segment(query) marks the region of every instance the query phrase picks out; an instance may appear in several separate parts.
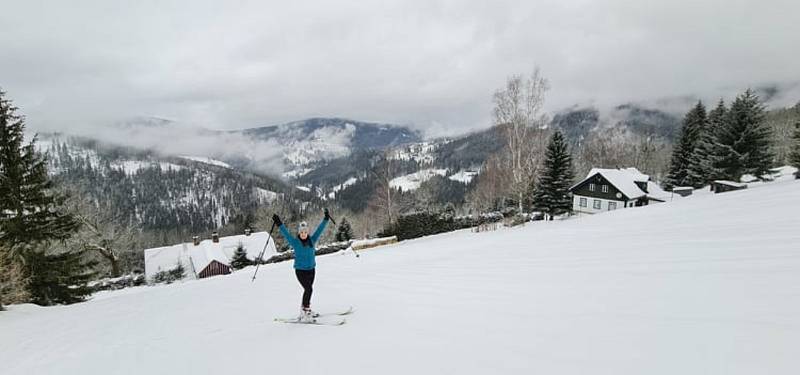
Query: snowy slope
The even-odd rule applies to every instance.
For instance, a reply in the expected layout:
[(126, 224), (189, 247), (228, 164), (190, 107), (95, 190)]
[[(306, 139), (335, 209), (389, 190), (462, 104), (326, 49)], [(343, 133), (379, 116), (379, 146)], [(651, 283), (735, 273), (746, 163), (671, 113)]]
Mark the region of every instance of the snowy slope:
[(390, 181), (390, 186), (393, 188), (399, 188), (405, 191), (412, 191), (418, 189), (422, 183), (437, 175), (443, 176), (447, 174), (447, 169), (425, 169), (417, 172), (395, 178)]
[(800, 215), (800, 181), (784, 181), (718, 195), (704, 195), (653, 206), (622, 210), (560, 222), (536, 222), (521, 228), (479, 233), (461, 231), (363, 251), (358, 259), (347, 253), (319, 257), (314, 307), (323, 311), (354, 305), (357, 310), (342, 328), (273, 324), (272, 317), (295, 315), (301, 294), (289, 262), (263, 266), (255, 283), (251, 283), (252, 268), (227, 276), (156, 287), (143, 287), (102, 294), (88, 303), (52, 308), (15, 307), (0, 315), (0, 359), (4, 374), (158, 374), (162, 373), (397, 374), (796, 374), (800, 366), (797, 345), (800, 340)]
[(322, 199), (334, 199), (337, 193), (342, 190), (354, 184), (359, 180), (355, 177), (351, 177), (344, 182), (343, 183), (333, 187), (331, 192), (330, 192)]
[(238, 134), (242, 134), (249, 138), (264, 140), (271, 140), (282, 147), (285, 160), (285, 169), (283, 175), (287, 178), (298, 178), (320, 166), (319, 164), (332, 159), (346, 157), (356, 150), (379, 149), (420, 141), (422, 135), (404, 126), (363, 122), (340, 118), (312, 118), (278, 125), (262, 127), (232, 132)]
[(181, 158), (189, 160), (225, 168), (233, 168), (229, 164), (224, 162), (207, 157), (199, 156), (180, 156)]
[(111, 168), (122, 170), (126, 174), (130, 176), (137, 174), (141, 169), (150, 168), (155, 166), (159, 166), (161, 170), (165, 172), (171, 170), (177, 171), (184, 167), (175, 164), (164, 162), (132, 160), (125, 160), (111, 163)]
[(460, 170), (460, 171), (448, 177), (451, 180), (456, 181), (468, 184), (480, 173), (475, 170)]
[(439, 142), (420, 142), (396, 147), (389, 152), (389, 158), (392, 160), (414, 160), (421, 164), (429, 164), (434, 162), (436, 158), (434, 152), (440, 144), (447, 144), (446, 140)]

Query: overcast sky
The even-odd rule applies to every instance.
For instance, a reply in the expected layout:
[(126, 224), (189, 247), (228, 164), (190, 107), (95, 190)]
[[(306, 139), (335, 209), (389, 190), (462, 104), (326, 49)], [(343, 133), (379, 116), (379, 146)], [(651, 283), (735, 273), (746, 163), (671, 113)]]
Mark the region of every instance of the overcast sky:
[[(0, 1), (0, 85), (26, 116), (30, 127), (42, 130), (95, 127), (132, 116), (158, 116), (217, 129), (255, 127), (315, 116), (338, 116), (370, 121), (410, 124), (433, 133), (454, 132), (490, 126), (491, 96), (510, 74), (530, 72), (537, 64), (551, 83), (546, 105), (551, 112), (576, 104), (610, 105), (692, 95), (711, 98), (736, 92), (750, 86), (777, 83), (797, 88), (800, 75), (800, 1), (641, 1), (430, 1), (252, 1)], [(783, 99), (796, 102), (800, 97)]]

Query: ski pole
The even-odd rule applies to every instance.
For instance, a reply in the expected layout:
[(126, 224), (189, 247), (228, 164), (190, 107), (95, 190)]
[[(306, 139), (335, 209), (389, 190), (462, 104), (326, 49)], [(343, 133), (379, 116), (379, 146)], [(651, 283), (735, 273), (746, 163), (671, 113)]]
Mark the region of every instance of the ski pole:
[(276, 226), (274, 220), (270, 230), (268, 239), (267, 240), (264, 247), (258, 257), (258, 262), (253, 277), (251, 281), (253, 283), (256, 278), (256, 276), (261, 263), (262, 263), (263, 257), (264, 254), (272, 236), (275, 226)]
[(337, 224), (333, 218), (333, 217), (334, 216), (330, 215), (330, 211), (328, 209), (329, 217), (330, 221), (335, 225), (337, 225)]

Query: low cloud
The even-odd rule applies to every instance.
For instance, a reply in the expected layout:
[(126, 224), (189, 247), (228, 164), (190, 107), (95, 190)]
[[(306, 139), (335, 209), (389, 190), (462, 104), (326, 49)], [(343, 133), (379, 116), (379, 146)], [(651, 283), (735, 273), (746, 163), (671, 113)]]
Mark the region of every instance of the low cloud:
[(112, 5), (100, 0), (41, 3), (32, 1), (4, 4), (0, 19), (0, 85), (27, 116), (30, 126), (39, 130), (95, 130), (132, 116), (164, 116), (183, 123), (215, 129), (247, 128), (311, 117), (332, 116), (410, 125), (436, 136), (490, 126), (492, 92), (501, 86), (509, 75), (530, 72), (537, 64), (552, 84), (545, 107), (551, 112), (586, 102), (606, 109), (623, 103), (653, 102), (663, 98), (730, 98), (747, 87), (795, 84), (794, 88), (770, 100), (776, 103), (797, 103), (797, 63), (800, 59), (800, 25), (797, 21), (800, 2), (783, 0), (765, 2), (713, 0), (495, 1), (267, 2), (141, 1)]
[(203, 156), (219, 160), (246, 163), (244, 166), (269, 175), (280, 175), (284, 170), (284, 151), (282, 146), (273, 140), (264, 141), (245, 136), (239, 133), (211, 131), (177, 123), (167, 122), (150, 126), (143, 126), (140, 120), (127, 126), (119, 125), (97, 129), (90, 133), (78, 134), (92, 137), (111, 144), (127, 146), (143, 149), (149, 149), (164, 155), (177, 156)]

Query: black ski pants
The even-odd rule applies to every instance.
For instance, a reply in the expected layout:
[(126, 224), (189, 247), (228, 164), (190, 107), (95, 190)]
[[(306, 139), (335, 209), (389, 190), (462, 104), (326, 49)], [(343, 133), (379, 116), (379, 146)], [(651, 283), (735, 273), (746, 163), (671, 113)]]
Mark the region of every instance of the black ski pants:
[(302, 307), (306, 308), (310, 307), (310, 303), (313, 290), (313, 285), (315, 277), (315, 269), (307, 270), (302, 270), (296, 269), (295, 272), (297, 278), (304, 290), (302, 300)]

